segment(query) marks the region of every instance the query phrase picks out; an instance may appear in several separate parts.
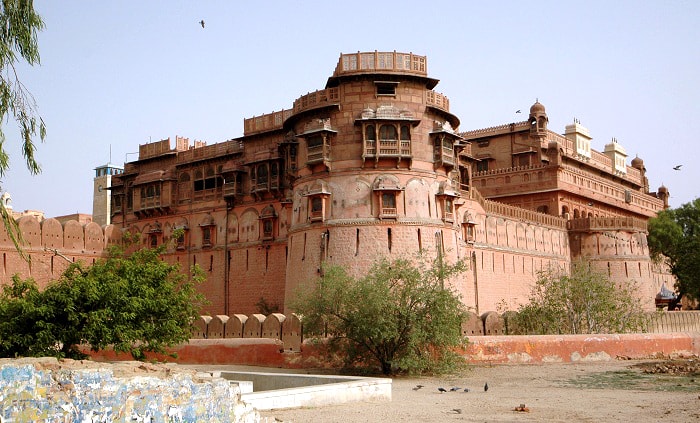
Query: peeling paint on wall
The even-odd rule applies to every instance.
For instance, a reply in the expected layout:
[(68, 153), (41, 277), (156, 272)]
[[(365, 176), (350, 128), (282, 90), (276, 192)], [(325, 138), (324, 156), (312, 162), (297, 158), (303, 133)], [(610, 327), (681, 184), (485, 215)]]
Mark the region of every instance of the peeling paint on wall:
[(222, 378), (212, 378), (201, 381), (186, 373), (174, 373), (165, 378), (148, 376), (115, 377), (110, 368), (70, 369), (46, 365), (47, 359), (37, 359), (38, 366), (26, 360), (13, 364), (3, 364), (0, 368), (0, 422), (27, 422), (32, 421), (59, 422), (254, 422), (259, 420), (256, 410), (240, 401), (240, 389)]

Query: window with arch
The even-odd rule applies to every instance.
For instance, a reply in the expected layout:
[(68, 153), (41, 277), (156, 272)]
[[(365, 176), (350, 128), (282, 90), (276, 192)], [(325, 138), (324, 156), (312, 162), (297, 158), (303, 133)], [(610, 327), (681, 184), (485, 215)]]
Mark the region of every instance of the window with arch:
[(178, 179), (178, 192), (179, 202), (182, 203), (188, 202), (191, 199), (192, 189), (190, 174), (189, 172), (182, 172)]
[(205, 247), (210, 247), (213, 245), (212, 226), (203, 226), (202, 229), (202, 246)]
[(379, 197), (380, 203), (380, 218), (396, 218), (398, 214), (396, 197), (397, 191), (382, 191)]
[(258, 166), (256, 172), (256, 176), (257, 184), (260, 185), (267, 184), (268, 180), (268, 171), (267, 166), (263, 165), (259, 165), (261, 166)]
[(400, 137), (401, 141), (410, 141), (411, 137), (410, 127), (407, 125), (401, 125), (400, 132)]
[(328, 193), (322, 193), (318, 193), (309, 195), (308, 199), (309, 203), (309, 214), (308, 218), (310, 222), (317, 222), (324, 221), (326, 212), (327, 204)]
[(160, 206), (160, 198), (161, 194), (160, 189), (160, 182), (152, 183), (147, 185), (141, 186), (139, 194), (140, 194), (140, 200), (139, 209), (142, 210), (148, 209)]
[(396, 127), (393, 125), (388, 124), (384, 124), (380, 126), (379, 136), (380, 140), (396, 140), (398, 139), (397, 134)]
[(376, 130), (375, 126), (370, 124), (366, 126), (365, 131), (365, 140), (370, 141), (376, 141)]
[(194, 192), (201, 191), (204, 189), (204, 175), (202, 171), (203, 170), (197, 169), (194, 173)]

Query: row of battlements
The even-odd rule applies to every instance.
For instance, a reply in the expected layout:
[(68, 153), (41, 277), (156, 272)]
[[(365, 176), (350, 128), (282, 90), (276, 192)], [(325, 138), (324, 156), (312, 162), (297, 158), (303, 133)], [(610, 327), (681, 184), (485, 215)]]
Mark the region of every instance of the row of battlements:
[[(72, 250), (100, 252), (105, 248), (114, 230), (112, 224), (102, 227), (93, 221), (83, 225), (73, 219), (63, 223), (54, 218), (41, 220), (34, 216), (22, 216), (17, 221), (25, 247), (34, 248), (68, 249)], [(14, 251), (15, 247), (4, 227), (0, 231), (0, 249), (8, 249)]]
[[(302, 342), (302, 320), (295, 314), (287, 314), (274, 313), (267, 316), (260, 314), (252, 314), (248, 316), (241, 314), (209, 316), (201, 316), (195, 323), (195, 329), (193, 339), (204, 339), (263, 338), (281, 340), (284, 346), (284, 351), (290, 351), (297, 352), (301, 350)], [(481, 336), (520, 335), (524, 334), (522, 328), (517, 327), (513, 320), (515, 311), (508, 311), (501, 313), (490, 311), (480, 314), (469, 311), (461, 325), (461, 334), (466, 337)], [(678, 311), (665, 313), (653, 312), (647, 313), (643, 332), (652, 333), (664, 333), (700, 330), (700, 311)]]
[(262, 314), (253, 314), (249, 315), (239, 314), (209, 316), (205, 315), (196, 320), (194, 326), (193, 339), (219, 339), (242, 338), (265, 338), (281, 340), (285, 351), (301, 351), (302, 333), (301, 319), (295, 314), (286, 315), (278, 313), (273, 313), (266, 316)]

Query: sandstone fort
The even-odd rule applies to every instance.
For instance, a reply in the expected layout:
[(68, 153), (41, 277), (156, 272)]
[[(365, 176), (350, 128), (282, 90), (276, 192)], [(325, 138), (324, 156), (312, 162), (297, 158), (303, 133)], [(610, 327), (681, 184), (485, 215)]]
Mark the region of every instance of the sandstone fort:
[(538, 272), (554, 266), (566, 269), (581, 256), (621, 284), (635, 282), (644, 308), (654, 309), (654, 298), (663, 286), (673, 287), (673, 276), (650, 261), (647, 239), (647, 221), (668, 206), (668, 190), (662, 186), (652, 192), (642, 159), (628, 157), (624, 147), (613, 138), (599, 151), (593, 148), (590, 130), (575, 120), (564, 128), (549, 129), (547, 108), (538, 101), (520, 115), (524, 120), (481, 129), (465, 129), (470, 119), (451, 114), (448, 96), (434, 90), (439, 81), (428, 74), (428, 58), (410, 53), (388, 52), (343, 53), (322, 89), (298, 97), (289, 108), (244, 120), (243, 136), (212, 144), (180, 137), (140, 145), (138, 159), (120, 166), (110, 164), (96, 168), (93, 216), (55, 218), (27, 215), (18, 218), (31, 262), (21, 260), (5, 233), (0, 234), (1, 281), (6, 284), (15, 272), (43, 283), (58, 277), (71, 260), (90, 263), (100, 258), (109, 243), (119, 242), (124, 232), (139, 234), (144, 246), (157, 246), (168, 241), (177, 228), (185, 233), (170, 246), (166, 259), (187, 268), (197, 263), (208, 275), (201, 288), (210, 302), (205, 314), (256, 313), (260, 304), (285, 312), (297, 286), (315, 282), (326, 264), (343, 265), (359, 276), (378, 258), (415, 257), (419, 252), (453, 262), (464, 258), (470, 269), (449, 283), (477, 315), (503, 306), (514, 308), (526, 301)]

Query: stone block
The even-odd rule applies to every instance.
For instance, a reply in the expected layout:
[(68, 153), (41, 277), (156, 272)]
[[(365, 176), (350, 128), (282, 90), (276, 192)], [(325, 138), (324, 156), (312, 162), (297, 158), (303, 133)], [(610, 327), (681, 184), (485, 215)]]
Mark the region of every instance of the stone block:
[(212, 319), (212, 316), (199, 316), (199, 318), (195, 320), (194, 324), (195, 328), (192, 335), (194, 339), (206, 339), (208, 334), (208, 326)]
[(301, 350), (302, 338), (302, 323), (298, 315), (291, 313), (282, 324), (282, 339), (284, 351), (297, 352)]
[(492, 311), (482, 314), (481, 318), (484, 324), (484, 335), (490, 336), (493, 335), (503, 335), (505, 331), (505, 324), (503, 319), (497, 312)]
[(272, 313), (266, 317), (262, 325), (262, 332), (261, 337), (266, 338), (277, 339), (281, 339), (282, 333), (282, 326), (287, 316), (279, 313)]
[(247, 319), (244, 325), (243, 338), (262, 338), (262, 325), (265, 319), (265, 316), (261, 314), (251, 314)]
[(243, 336), (244, 326), (247, 319), (247, 316), (243, 314), (235, 314), (231, 316), (230, 315), (225, 328), (225, 338), (242, 338)]
[(225, 334), (225, 326), (229, 319), (229, 317), (224, 315), (217, 315), (212, 318), (208, 325), (207, 336), (208, 339), (219, 339), (224, 338)]
[(484, 336), (483, 322), (479, 316), (472, 312), (468, 312), (466, 320), (462, 323), (461, 327), (463, 336)]

